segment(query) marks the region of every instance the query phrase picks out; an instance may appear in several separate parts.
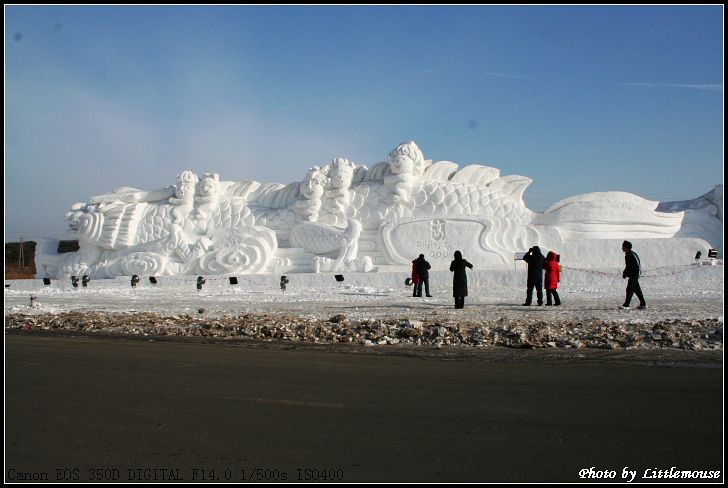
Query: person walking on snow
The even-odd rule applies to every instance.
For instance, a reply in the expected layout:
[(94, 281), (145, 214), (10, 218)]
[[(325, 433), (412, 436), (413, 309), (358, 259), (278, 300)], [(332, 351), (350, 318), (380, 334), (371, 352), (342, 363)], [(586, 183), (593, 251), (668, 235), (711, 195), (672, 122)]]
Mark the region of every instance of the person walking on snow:
[(622, 250), (625, 254), (625, 262), (626, 266), (621, 277), (628, 279), (626, 291), (626, 298), (622, 308), (626, 309), (630, 309), (630, 303), (634, 293), (640, 301), (639, 309), (646, 309), (647, 307), (639, 282), (640, 272), (640, 262), (639, 257), (636, 252), (632, 251), (632, 243), (625, 240), (622, 245)]

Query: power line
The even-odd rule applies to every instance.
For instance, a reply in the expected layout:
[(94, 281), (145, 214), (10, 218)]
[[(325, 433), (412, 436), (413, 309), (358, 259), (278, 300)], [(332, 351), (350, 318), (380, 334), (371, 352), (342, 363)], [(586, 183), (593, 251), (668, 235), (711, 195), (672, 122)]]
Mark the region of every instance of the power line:
[(21, 234), (20, 239), (19, 259), (18, 268), (22, 270), (25, 266), (23, 250), (24, 245), (23, 244), (23, 237)]

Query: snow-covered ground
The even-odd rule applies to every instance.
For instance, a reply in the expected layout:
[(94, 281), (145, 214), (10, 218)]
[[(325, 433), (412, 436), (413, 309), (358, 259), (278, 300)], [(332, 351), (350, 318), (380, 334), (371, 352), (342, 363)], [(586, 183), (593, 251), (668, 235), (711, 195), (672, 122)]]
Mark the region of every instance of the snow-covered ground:
[[(91, 281), (88, 288), (73, 288), (70, 283), (53, 280), (50, 286), (44, 286), (42, 280), (12, 280), (5, 283), (5, 314), (22, 313), (28, 314), (59, 313), (72, 311), (123, 312), (151, 312), (165, 315), (196, 314), (202, 307), (207, 318), (246, 314), (282, 314), (324, 319), (343, 312), (350, 319), (409, 317), (417, 319), (438, 314), (452, 319), (501, 318), (517, 321), (522, 318), (565, 319), (597, 319), (617, 321), (654, 321), (672, 319), (722, 319), (724, 279), (722, 261), (719, 265), (679, 266), (644, 270), (640, 282), (649, 307), (647, 311), (637, 310), (638, 300), (633, 298), (633, 309), (626, 311), (618, 308), (624, 300), (626, 281), (621, 278), (621, 269), (587, 270), (564, 269), (558, 291), (564, 304), (560, 307), (524, 307), (526, 272), (523, 267), (510, 271), (468, 271), (469, 295), (462, 310), (454, 310), (450, 272), (433, 272), (430, 281), (432, 298), (413, 298), (412, 288), (405, 285), (406, 273), (346, 274), (344, 283), (337, 283), (331, 274), (290, 274), (286, 292), (280, 289), (279, 277), (258, 275), (238, 276), (238, 285), (230, 285), (227, 277), (206, 277), (207, 282), (200, 291), (196, 290), (196, 277), (159, 277), (156, 286), (144, 280), (133, 290), (128, 278)], [(30, 307), (30, 295), (36, 296), (35, 307)]]

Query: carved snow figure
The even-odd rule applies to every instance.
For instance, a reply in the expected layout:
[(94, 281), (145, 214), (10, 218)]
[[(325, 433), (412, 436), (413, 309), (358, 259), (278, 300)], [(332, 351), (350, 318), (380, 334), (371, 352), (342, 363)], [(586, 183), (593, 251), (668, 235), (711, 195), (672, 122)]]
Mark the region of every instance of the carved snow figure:
[(206, 234), (206, 227), (213, 211), (217, 208), (219, 197), (218, 191), (219, 181), (219, 174), (204, 174), (197, 185), (197, 190), (194, 199), (195, 203), (192, 215), (192, 220), (195, 221), (195, 229), (201, 234)]
[(189, 214), (193, 207), (196, 187), (199, 181), (197, 175), (188, 170), (178, 175), (173, 197), (170, 197), (169, 202), (176, 207), (172, 211), (172, 223), (183, 227), (186, 218)]
[(521, 198), (532, 179), (515, 175), (502, 176), (497, 168), (473, 164), (461, 168), (453, 162), (426, 160), (418, 146), (412, 141), (400, 144), (370, 170), (340, 157), (324, 168), (312, 167), (302, 182), (261, 184), (255, 181), (220, 181), (218, 174), (205, 174), (200, 178), (189, 170), (179, 174), (175, 185), (150, 192), (124, 187), (73, 205), (66, 215), (72, 239), (79, 239), (79, 252), (58, 255), (50, 244), (37, 247), (38, 276), (62, 278), (87, 274), (93, 279), (127, 275), (209, 275), (220, 274), (408, 270), (412, 255), (424, 254), (434, 270), (447, 270), (454, 250), (460, 250), (478, 269), (511, 268), (514, 253), (535, 245), (558, 251), (574, 267), (603, 267), (613, 249), (620, 248), (611, 241), (640, 240), (641, 258), (649, 263), (652, 253), (660, 263), (669, 263), (665, 256), (694, 255), (696, 246), (711, 247), (700, 239), (672, 239), (681, 228), (683, 212), (658, 212), (656, 203), (625, 192), (605, 192), (574, 196), (556, 203), (543, 214), (529, 210)]
[(328, 177), (325, 195), (324, 208), (325, 212), (321, 217), (319, 221), (340, 227), (346, 224), (346, 212), (349, 207), (351, 198), (349, 189), (354, 175), (354, 165), (348, 159), (342, 158), (335, 158), (328, 167)]
[(151, 205), (146, 202), (128, 203), (123, 200), (148, 200), (149, 198), (127, 198), (130, 193), (116, 191), (96, 200), (104, 203), (99, 205), (75, 204), (67, 216), (69, 227), (79, 240), (80, 251), (72, 255), (65, 255), (56, 267), (56, 273), (63, 276), (85, 272), (97, 278), (136, 274), (147, 275), (244, 272), (256, 273), (264, 270), (276, 251), (277, 241), (273, 230), (255, 227), (255, 219), (243, 198), (221, 195), (218, 174), (207, 174), (201, 179), (189, 171), (181, 173), (166, 202)]
[[(360, 222), (356, 220), (349, 220), (347, 229), (340, 229), (330, 225), (318, 223), (304, 224), (295, 227), (290, 234), (290, 240), (291, 244), (318, 255), (312, 261), (313, 272), (350, 271), (368, 272), (374, 268), (370, 257), (358, 258), (358, 243), (362, 228)], [(335, 257), (329, 257), (325, 255), (335, 255)]]
[(300, 193), (303, 199), (295, 201), (293, 209), (295, 213), (307, 221), (313, 222), (317, 221), (322, 204), (322, 198), (327, 180), (326, 176), (319, 166), (311, 167), (300, 186)]
[(417, 177), (423, 175), (426, 164), (422, 152), (414, 142), (410, 141), (399, 145), (389, 153), (387, 160), (392, 175), (384, 176), (384, 184), (393, 191), (392, 200), (395, 203), (403, 203), (409, 200)]

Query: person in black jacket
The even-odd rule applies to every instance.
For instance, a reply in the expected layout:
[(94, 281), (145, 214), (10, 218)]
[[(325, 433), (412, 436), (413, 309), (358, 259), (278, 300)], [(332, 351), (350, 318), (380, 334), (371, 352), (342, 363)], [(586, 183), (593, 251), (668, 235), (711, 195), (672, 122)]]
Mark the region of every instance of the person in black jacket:
[(466, 270), (466, 267), (473, 269), (473, 265), (464, 259), (463, 259), (460, 251), (455, 251), (454, 254), (455, 259), (451, 262), (450, 271), (454, 272), (453, 283), (453, 294), (455, 301), (455, 308), (464, 308), (464, 299), (468, 294)]
[(626, 298), (622, 308), (628, 309), (633, 295), (635, 293), (640, 302), (639, 309), (646, 309), (647, 306), (639, 284), (640, 270), (640, 261), (638, 255), (633, 251), (631, 242), (625, 240), (622, 244), (622, 249), (625, 254), (625, 262), (626, 266), (621, 277), (629, 279), (626, 290)]
[(534, 246), (524, 255), (523, 260), (528, 263), (527, 294), (526, 300), (523, 306), (530, 306), (531, 304), (534, 287), (536, 288), (537, 296), (537, 302), (539, 306), (543, 305), (543, 267), (545, 259), (538, 246)]
[(432, 266), (425, 259), (424, 255), (420, 254), (418, 258), (412, 261), (414, 268), (419, 279), (415, 284), (414, 296), (418, 297), (422, 297), (422, 286), (424, 282), (426, 297), (431, 297), (429, 286), (429, 270)]

